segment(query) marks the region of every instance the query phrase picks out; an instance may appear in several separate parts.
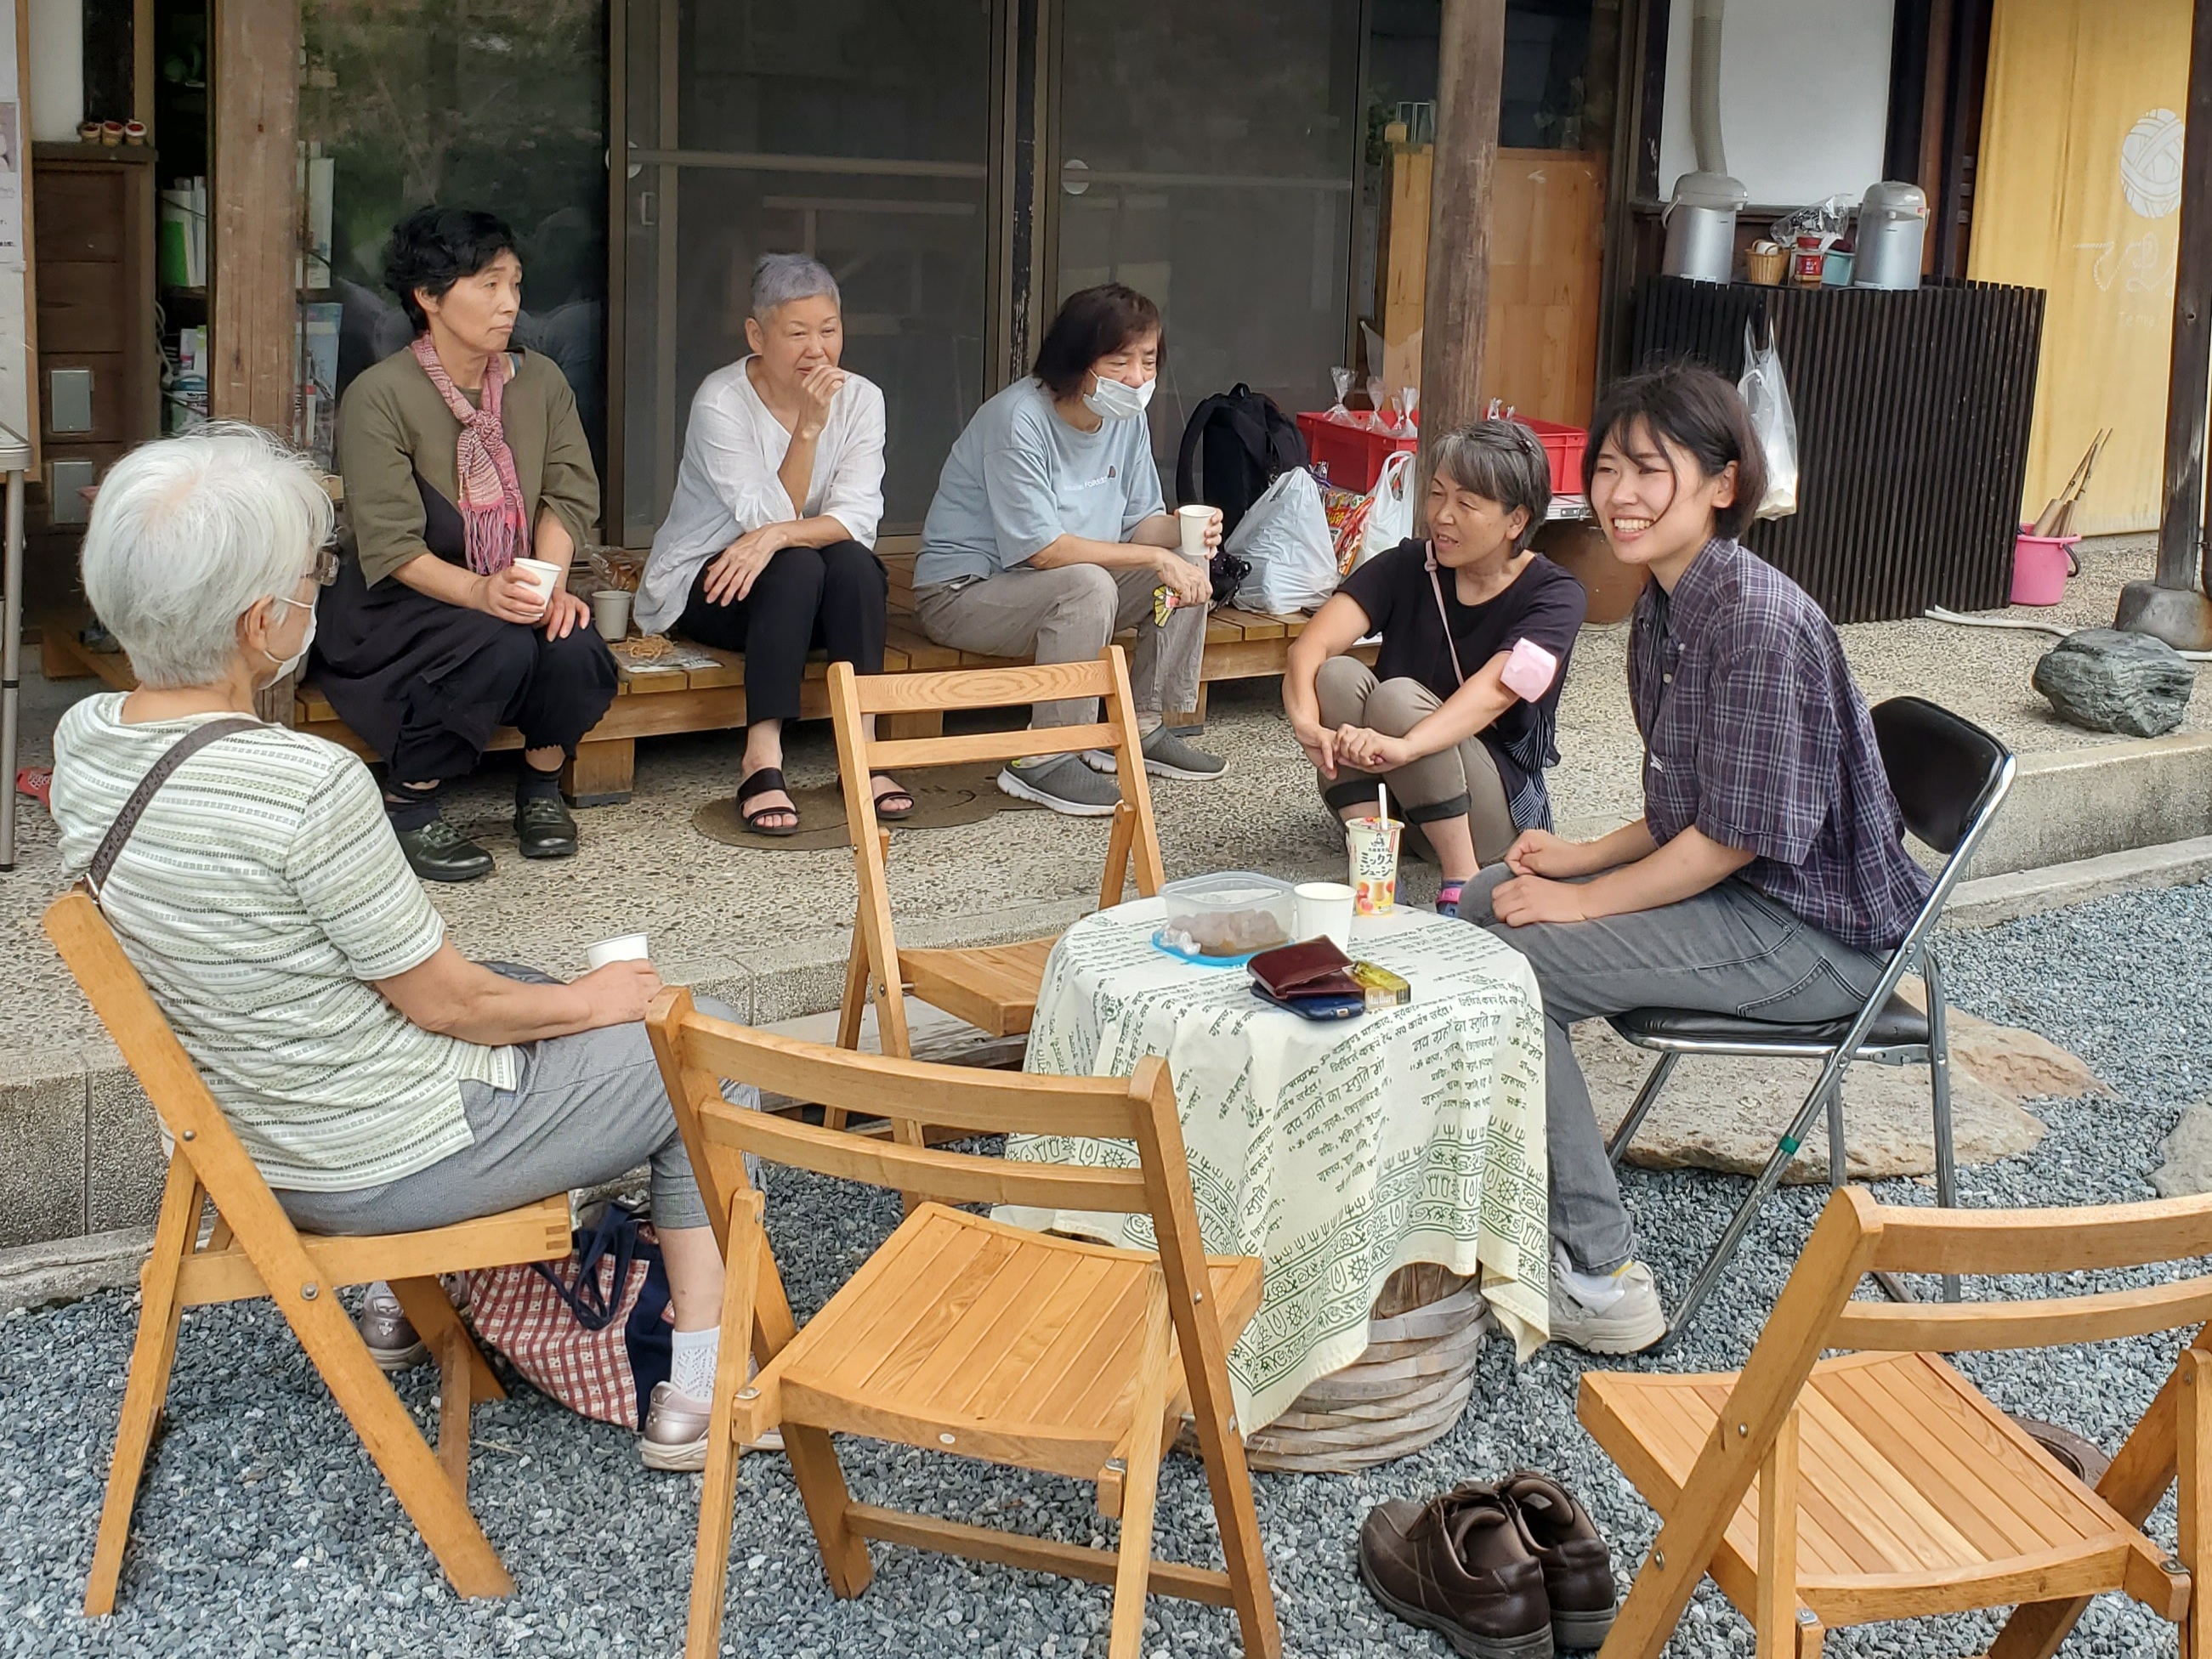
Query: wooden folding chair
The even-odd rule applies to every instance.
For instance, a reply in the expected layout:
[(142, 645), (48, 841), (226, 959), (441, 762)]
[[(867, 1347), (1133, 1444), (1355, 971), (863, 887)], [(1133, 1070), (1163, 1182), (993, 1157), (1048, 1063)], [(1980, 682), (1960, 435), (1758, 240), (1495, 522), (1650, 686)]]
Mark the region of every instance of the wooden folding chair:
[[(1115, 756), (1121, 799), (1114, 812), (1100, 892), (1100, 908), (1121, 903), (1133, 855), (1137, 892), (1148, 898), (1158, 891), (1164, 874), (1123, 653), (1111, 645), (1095, 661), (861, 677), (842, 663), (830, 667), (830, 695), (859, 893), (858, 914), (841, 1012), (838, 1046), (857, 1048), (864, 1012), (873, 1000), (883, 1053), (908, 1057), (912, 1052), (904, 997), (908, 993), (998, 1037), (1027, 1032), (1053, 937), (1004, 945), (957, 949), (901, 949), (895, 939), (885, 868), (889, 842), (876, 812), (870, 778), (874, 772), (1097, 750)], [(1076, 698), (1099, 698), (1103, 717), (1097, 723), (950, 736), (870, 739), (864, 716), (912, 716)]]
[[(728, 1267), (685, 1652), (706, 1659), (718, 1654), (740, 1445), (779, 1427), (834, 1590), (856, 1597), (872, 1576), (866, 1540), (900, 1543), (1113, 1585), (1111, 1659), (1137, 1659), (1149, 1589), (1234, 1607), (1248, 1656), (1278, 1656), (1281, 1648), (1240, 1432), (1231, 1404), (1224, 1351), (1256, 1311), (1263, 1273), (1256, 1258), (1205, 1258), (1166, 1066), (1149, 1056), (1129, 1079), (1029, 1076), (868, 1055), (770, 1036), (699, 1015), (685, 990), (670, 988), (655, 1001), (647, 1024)], [(744, 1172), (744, 1153), (877, 1187), (929, 1190), (957, 1203), (1010, 1203), (1152, 1215), (1158, 1255), (1119, 1250), (1020, 1229), (934, 1202), (919, 1206), (802, 1331), (796, 1328), (763, 1230), (763, 1201)], [(833, 1431), (1095, 1481), (1099, 1513), (1121, 1521), (1118, 1551), (1109, 1553), (854, 1502), (832, 1449)], [(1134, 1141), (1140, 1168), (1108, 1170), (1006, 1161), (908, 1146), (727, 1105), (719, 1090), (724, 1077), (868, 1117), (900, 1109), (970, 1134), (1043, 1132)], [(1188, 1409), (1194, 1416), (1227, 1571), (1154, 1560), (1151, 1545), (1159, 1462)]]
[[(183, 1308), (266, 1297), (273, 1299), (458, 1594), (467, 1596), (509, 1595), (514, 1584), (467, 1507), (469, 1419), (473, 1402), (503, 1398), (503, 1391), (437, 1281), (441, 1273), (566, 1257), (572, 1249), (567, 1195), (438, 1230), (377, 1237), (304, 1237), (295, 1230), (227, 1121), (88, 893), (81, 887), (56, 900), (45, 915), (46, 930), (148, 1095), (174, 1143), (150, 1255), (142, 1272), (142, 1305), (85, 1603), (88, 1616), (112, 1612), (137, 1489), (166, 1397)], [(374, 1359), (335, 1293), (343, 1285), (386, 1279), (441, 1370), (440, 1438), (434, 1455)], [(204, 1244), (199, 1237), (204, 1205), (216, 1209), (214, 1231)]]
[[(2094, 1595), (2117, 1590), (2183, 1627), (2184, 1659), (2212, 1651), (2212, 1327), (2203, 1327), (2093, 1492), (1942, 1358), (1944, 1353), (2068, 1346), (2198, 1325), (2212, 1316), (2212, 1275), (2140, 1289), (2027, 1301), (1892, 1305), (1850, 1298), (1868, 1273), (2056, 1274), (2136, 1267), (2212, 1255), (2212, 1197), (2072, 1210), (1970, 1212), (1886, 1207), (1848, 1188), (1831, 1198), (1743, 1371), (1719, 1376), (1589, 1373), (1582, 1382), (1580, 1419), (1659, 1514), (1662, 1524), (1600, 1659), (1657, 1659), (1699, 1578), (1707, 1573), (1755, 1626), (1759, 1659), (1813, 1659), (1828, 1628), (2014, 1605), (1988, 1659), (2048, 1659)], [(2179, 1558), (2140, 1530), (2179, 1474)]]

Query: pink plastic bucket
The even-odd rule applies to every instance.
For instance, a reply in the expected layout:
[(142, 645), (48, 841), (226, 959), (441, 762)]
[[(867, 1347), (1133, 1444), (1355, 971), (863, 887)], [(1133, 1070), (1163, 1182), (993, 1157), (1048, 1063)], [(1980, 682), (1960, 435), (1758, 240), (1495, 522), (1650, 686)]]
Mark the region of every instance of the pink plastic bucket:
[(2040, 537), (2029, 533), (2030, 526), (2024, 526), (2016, 539), (2010, 604), (2047, 607), (2063, 601), (2071, 564), (2069, 550), (2080, 537)]

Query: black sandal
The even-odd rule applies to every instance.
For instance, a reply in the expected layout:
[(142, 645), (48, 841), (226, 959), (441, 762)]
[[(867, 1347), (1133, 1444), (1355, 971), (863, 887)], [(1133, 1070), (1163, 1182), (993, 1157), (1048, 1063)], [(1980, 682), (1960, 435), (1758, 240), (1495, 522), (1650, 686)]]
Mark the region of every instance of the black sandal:
[[(737, 808), (748, 832), (766, 837), (779, 838), (795, 835), (799, 828), (795, 805), (766, 806), (751, 812), (746, 810), (746, 801), (774, 791), (790, 794), (782, 772), (776, 768), (763, 768), (740, 781), (736, 795)], [(787, 817), (793, 821), (787, 825), (769, 825), (762, 821), (775, 817)]]
[[(916, 809), (916, 803), (913, 796), (888, 773), (876, 772), (870, 775), (871, 789), (878, 780), (895, 786), (891, 789), (873, 796), (876, 812), (879, 818), (893, 822), (909, 817)], [(887, 800), (902, 800), (905, 805), (888, 809), (884, 804)], [(842, 793), (842, 774), (836, 784), (841, 796)]]
[[(872, 790), (876, 781), (880, 780), (894, 786), (891, 789), (877, 795), (874, 801), (875, 811), (879, 818), (896, 821), (908, 817), (916, 809), (916, 803), (913, 796), (887, 773), (872, 773), (870, 780)], [(895, 808), (887, 806), (885, 802), (903, 800), (904, 805)]]

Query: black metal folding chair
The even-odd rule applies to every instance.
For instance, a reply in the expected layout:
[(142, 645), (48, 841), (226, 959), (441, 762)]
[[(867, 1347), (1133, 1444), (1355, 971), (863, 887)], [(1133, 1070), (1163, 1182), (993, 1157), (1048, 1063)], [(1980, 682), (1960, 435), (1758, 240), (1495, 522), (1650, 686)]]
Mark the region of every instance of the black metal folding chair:
[[(1891, 698), (1870, 711), (1884, 764), (1907, 828), (1947, 858), (1932, 890), (1862, 1008), (1852, 1018), (1814, 1024), (1782, 1024), (1698, 1011), (1644, 1007), (1610, 1018), (1621, 1038), (1659, 1057), (1607, 1147), (1617, 1167), (1682, 1054), (1825, 1060), (1823, 1070), (1674, 1315), (1659, 1348), (1670, 1346), (1691, 1323), (1800, 1146), (1816, 1115), (1826, 1110), (1832, 1188), (1848, 1179), (1841, 1079), (1852, 1060), (1929, 1066), (1938, 1202), (1954, 1207), (1956, 1190), (1942, 974), (1931, 939), (1944, 905), (2012, 784), (2014, 757), (1995, 737), (1962, 718), (1917, 696)], [(1898, 982), (1917, 964), (1927, 991), (1925, 1012), (1896, 995)], [(1902, 1283), (1885, 1279), (1891, 1295), (1910, 1299)], [(1958, 1280), (1944, 1279), (1945, 1299), (1958, 1299)]]

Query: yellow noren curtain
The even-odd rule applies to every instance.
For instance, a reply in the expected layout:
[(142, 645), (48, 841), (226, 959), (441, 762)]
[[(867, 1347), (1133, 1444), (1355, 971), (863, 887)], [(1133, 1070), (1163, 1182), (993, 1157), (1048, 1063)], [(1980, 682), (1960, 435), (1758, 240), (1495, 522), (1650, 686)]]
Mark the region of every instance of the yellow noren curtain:
[(2023, 517), (2033, 517), (2061, 487), (2100, 427), (2116, 428), (2075, 523), (2087, 533), (2151, 529), (2159, 518), (2181, 171), (2181, 112), (2185, 107), (2191, 6), (2182, 0), (1996, 0), (1991, 29), (1983, 131), (1975, 187), (1969, 274), (1977, 279), (2033, 285), (2048, 291)]

